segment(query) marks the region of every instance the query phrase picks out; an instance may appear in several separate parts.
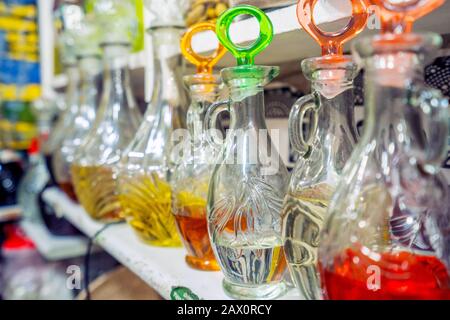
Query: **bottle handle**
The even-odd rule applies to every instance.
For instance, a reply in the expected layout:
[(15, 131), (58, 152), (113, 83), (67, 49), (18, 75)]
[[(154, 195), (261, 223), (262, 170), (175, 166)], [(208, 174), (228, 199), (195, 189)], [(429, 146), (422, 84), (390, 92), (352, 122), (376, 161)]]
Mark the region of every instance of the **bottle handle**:
[(418, 157), (422, 164), (423, 169), (427, 172), (433, 174), (439, 170), (447, 155), (448, 141), (448, 109), (449, 103), (447, 99), (442, 96), (441, 91), (427, 87), (424, 83), (410, 87), (410, 94), (411, 104), (417, 106), (423, 120), (421, 122), (422, 126), (417, 130), (416, 141), (419, 145)]
[[(312, 150), (312, 144), (318, 128), (318, 113), (320, 106), (318, 98), (315, 94), (311, 94), (302, 97), (296, 101), (292, 108), (289, 118), (289, 134), (291, 139), (291, 143), (294, 149), (301, 153), (303, 157), (307, 158), (310, 154)], [(308, 137), (305, 139), (303, 131), (303, 126), (305, 117), (308, 111), (312, 111), (311, 118), (311, 123)]]
[(206, 141), (215, 149), (219, 151), (222, 147), (222, 143), (217, 143), (217, 134), (211, 134), (213, 130), (216, 133), (219, 131), (216, 127), (218, 117), (221, 113), (229, 110), (230, 100), (220, 101), (212, 104), (208, 109), (205, 116), (203, 127), (205, 134)]

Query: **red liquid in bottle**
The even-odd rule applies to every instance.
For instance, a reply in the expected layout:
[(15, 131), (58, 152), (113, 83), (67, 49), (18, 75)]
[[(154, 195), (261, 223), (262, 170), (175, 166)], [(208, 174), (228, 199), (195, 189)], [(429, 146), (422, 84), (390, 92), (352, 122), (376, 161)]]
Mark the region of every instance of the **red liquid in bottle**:
[(412, 299), (435, 300), (450, 300), (450, 279), (445, 266), (440, 260), (432, 256), (416, 255), (410, 252), (386, 253), (379, 255), (371, 255), (371, 258), (361, 252), (347, 249), (345, 254), (335, 259), (333, 269), (321, 270), (322, 280), (327, 292), (327, 298), (334, 300), (385, 300), (396, 299), (407, 300)]

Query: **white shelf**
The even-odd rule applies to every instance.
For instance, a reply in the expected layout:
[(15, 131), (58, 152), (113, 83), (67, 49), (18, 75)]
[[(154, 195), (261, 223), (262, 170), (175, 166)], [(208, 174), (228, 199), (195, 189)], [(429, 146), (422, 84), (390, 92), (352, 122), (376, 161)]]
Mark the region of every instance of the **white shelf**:
[(87, 250), (87, 240), (85, 237), (77, 236), (56, 236), (51, 234), (42, 222), (36, 221), (22, 221), (21, 226), (25, 232), (33, 241), (41, 255), (46, 259), (52, 261), (67, 259), (81, 256), (86, 254)]
[[(220, 272), (210, 272), (198, 271), (188, 267), (184, 260), (186, 252), (183, 248), (162, 248), (149, 246), (140, 241), (129, 226), (124, 223), (110, 226), (99, 235), (95, 241), (120, 262), (134, 272), (165, 299), (171, 299), (172, 289), (179, 287), (187, 288), (201, 299), (229, 299), (222, 290), (222, 281), (223, 277)], [(92, 220), (85, 212), (82, 207), (71, 202), (60, 190), (53, 188), (44, 192), (44, 198), (59, 214), (63, 214), (67, 219), (88, 236), (92, 236), (104, 226)], [(281, 299), (300, 299), (297, 290), (292, 289)]]

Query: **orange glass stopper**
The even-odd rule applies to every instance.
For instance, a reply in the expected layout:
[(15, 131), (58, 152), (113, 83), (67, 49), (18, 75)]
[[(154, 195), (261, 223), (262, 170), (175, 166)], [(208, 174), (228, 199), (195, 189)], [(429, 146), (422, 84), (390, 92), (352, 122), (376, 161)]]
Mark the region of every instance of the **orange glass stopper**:
[(378, 7), (381, 20), (382, 33), (395, 33), (393, 34), (407, 33), (411, 32), (414, 22), (437, 8), (443, 4), (446, 0), (405, 0), (401, 2), (389, 0), (366, 0), (373, 5)]
[(297, 17), (302, 27), (318, 42), (322, 49), (322, 55), (343, 55), (343, 44), (360, 33), (366, 25), (368, 15), (365, 0), (351, 0), (352, 8), (352, 15), (350, 20), (346, 26), (341, 30), (334, 32), (326, 32), (321, 30), (315, 23), (313, 13), (316, 5), (319, 0), (299, 0), (297, 6)]
[(219, 42), (217, 49), (209, 56), (205, 56), (198, 54), (193, 50), (192, 45), (192, 39), (195, 34), (200, 32), (207, 31), (211, 31), (215, 33), (216, 29), (216, 25), (214, 23), (206, 22), (196, 24), (187, 30), (181, 40), (181, 51), (184, 57), (190, 62), (197, 67), (197, 73), (202, 74), (212, 74), (213, 68), (217, 63), (224, 55), (226, 53), (226, 49)]

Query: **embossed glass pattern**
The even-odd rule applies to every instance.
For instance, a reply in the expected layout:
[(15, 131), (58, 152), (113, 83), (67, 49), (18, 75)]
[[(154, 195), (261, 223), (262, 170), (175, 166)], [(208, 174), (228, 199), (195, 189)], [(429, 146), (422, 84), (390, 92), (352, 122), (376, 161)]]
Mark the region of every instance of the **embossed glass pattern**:
[(161, 246), (180, 246), (181, 242), (177, 232), (175, 218), (172, 213), (172, 190), (171, 183), (177, 159), (172, 158), (172, 149), (175, 143), (173, 136), (175, 130), (185, 128), (185, 114), (188, 104), (186, 96), (179, 80), (181, 79), (180, 71), (182, 63), (179, 42), (182, 28), (166, 27), (151, 28), (153, 43), (154, 71), (154, 89), (152, 98), (143, 121), (134, 138), (129, 144), (122, 157), (119, 176), (119, 187), (121, 203), (127, 220), (141, 239), (150, 244)]
[(134, 137), (142, 117), (138, 109), (130, 87), (130, 78), (128, 66), (129, 43), (104, 43), (103, 48), (104, 70), (103, 82), (104, 86), (103, 93), (95, 121), (91, 129), (80, 147), (75, 154), (75, 158), (71, 167), (71, 172), (76, 193), (80, 203), (92, 218), (106, 222), (122, 219), (121, 210), (116, 184), (117, 175), (116, 168), (124, 149)]
[(449, 274), (448, 194), (447, 185), (439, 170), (447, 142), (447, 103), (437, 91), (425, 87), (423, 83), (424, 58), (432, 56), (441, 40), (437, 35), (421, 35), (411, 34), (397, 35), (388, 34), (358, 41), (354, 51), (364, 63), (366, 71), (366, 119), (363, 135), (344, 171), (343, 178), (338, 187), (329, 208), (329, 218), (324, 227), (319, 254), (320, 272), (327, 299), (450, 299)]
[(263, 87), (277, 75), (279, 69), (275, 67), (253, 66), (246, 65), (222, 70), (222, 77), (229, 90), (231, 100), (226, 104), (218, 104), (213, 106), (207, 119), (208, 123), (214, 123), (218, 113), (225, 110), (230, 112), (231, 123), (211, 179), (208, 198), (208, 219), (211, 241), (217, 258), (224, 276), (224, 289), (228, 295), (238, 298), (276, 298), (285, 292), (283, 277), (286, 266), (281, 235), (281, 220), (280, 215), (283, 198), (286, 192), (288, 174), (284, 164), (273, 144), (266, 125)]

